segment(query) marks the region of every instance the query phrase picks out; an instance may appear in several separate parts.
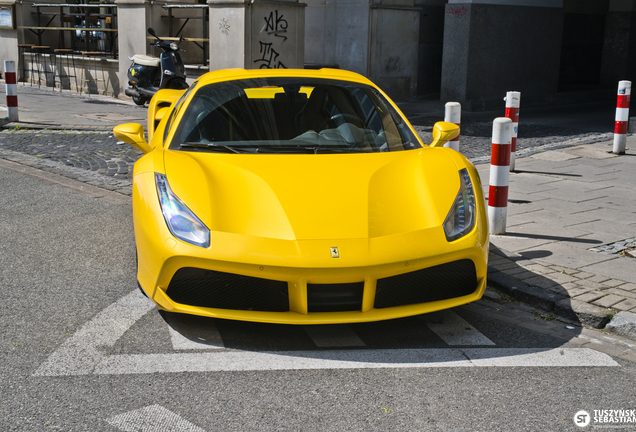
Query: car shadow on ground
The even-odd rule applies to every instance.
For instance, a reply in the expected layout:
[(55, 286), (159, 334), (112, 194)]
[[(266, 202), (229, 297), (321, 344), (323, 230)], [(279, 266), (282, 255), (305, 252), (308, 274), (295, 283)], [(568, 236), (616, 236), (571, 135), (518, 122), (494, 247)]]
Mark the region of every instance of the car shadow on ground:
[[(541, 271), (534, 269), (538, 266), (531, 260), (544, 258), (553, 254), (548, 250), (536, 249), (510, 254), (498, 248), (491, 243), (488, 274), (489, 287), (493, 288), (512, 299), (541, 309), (549, 319), (562, 320), (581, 328), (584, 324), (599, 328), (604, 326), (606, 319), (600, 319), (573, 311), (579, 309), (573, 305), (569, 291), (563, 285), (568, 282), (562, 283), (558, 282), (560, 274), (566, 275), (569, 270), (558, 266), (540, 266)], [(602, 244), (600, 240), (590, 239), (578, 239), (567, 237), (542, 235), (524, 234), (510, 232), (506, 235), (555, 241), (563, 241), (585, 243), (592, 245)]]
[[(549, 285), (549, 279), (534, 273), (531, 286), (512, 276), (511, 290), (506, 292), (498, 287), (499, 296), (489, 288), (489, 293), (480, 301), (448, 310), (411, 317), (366, 323), (304, 326), (247, 322), (210, 318), (165, 312), (159, 313), (172, 331), (193, 344), (180, 350), (202, 350), (220, 348), (257, 352), (279, 352), (289, 356), (339, 361), (348, 356), (347, 352), (360, 351), (349, 355), (358, 362), (378, 362), (377, 353), (394, 350), (417, 350), (420, 354), (416, 356), (404, 355), (403, 351), (392, 360), (390, 355), (382, 355), (382, 362), (397, 363), (434, 362), (439, 360), (438, 355), (427, 359), (426, 352), (448, 351), (479, 353), (480, 358), (499, 358), (531, 351), (537, 353), (561, 348), (581, 333), (582, 324), (576, 316), (567, 318), (556, 315), (555, 304), (565, 307), (570, 298), (539, 287), (538, 285)], [(543, 293), (542, 302), (549, 306), (547, 310), (535, 311), (524, 310), (519, 303), (539, 291)], [(523, 269), (519, 263), (527, 258), (510, 259), (506, 269)], [(490, 253), (496, 261), (505, 256), (495, 247)], [(495, 266), (490, 266), (489, 274), (506, 275)], [(551, 334), (551, 328), (556, 329), (556, 333)]]

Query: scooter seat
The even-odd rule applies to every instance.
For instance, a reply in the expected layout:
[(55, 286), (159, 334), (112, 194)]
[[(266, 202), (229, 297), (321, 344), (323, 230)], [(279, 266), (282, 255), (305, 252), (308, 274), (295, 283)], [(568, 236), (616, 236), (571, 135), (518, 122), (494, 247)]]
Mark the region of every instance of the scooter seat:
[(159, 67), (160, 65), (160, 59), (157, 57), (150, 56), (137, 54), (138, 55), (133, 55), (133, 59), (134, 63), (145, 66), (155, 67)]

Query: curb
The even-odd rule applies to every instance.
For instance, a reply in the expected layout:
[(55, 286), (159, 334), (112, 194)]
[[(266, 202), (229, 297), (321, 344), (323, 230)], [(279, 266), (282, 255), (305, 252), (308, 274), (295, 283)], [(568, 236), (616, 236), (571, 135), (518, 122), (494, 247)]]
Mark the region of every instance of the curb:
[(556, 314), (568, 319), (580, 321), (582, 323), (601, 330), (608, 323), (609, 319), (604, 308), (559, 295), (535, 286), (531, 286), (511, 276), (489, 267), (488, 280), (489, 285), (509, 295), (519, 301)]
[(112, 131), (112, 126), (89, 126), (67, 125), (50, 125), (37, 123), (15, 122), (10, 122), (12, 123), (0, 124), (0, 129), (5, 129), (9, 130), (17, 128), (22, 129), (36, 129), (41, 130), (45, 129), (50, 130), (60, 130), (83, 131)]
[(564, 318), (578, 321), (597, 329), (603, 329), (609, 321), (609, 319), (604, 308), (590, 304), (561, 295), (556, 294), (552, 292), (536, 286), (532, 286), (511, 276), (489, 266), (487, 278), (488, 285), (501, 291), (509, 295), (519, 301), (559, 315)]
[(607, 326), (606, 329), (609, 332), (629, 339), (636, 340), (636, 314), (629, 312), (619, 312), (612, 320)]

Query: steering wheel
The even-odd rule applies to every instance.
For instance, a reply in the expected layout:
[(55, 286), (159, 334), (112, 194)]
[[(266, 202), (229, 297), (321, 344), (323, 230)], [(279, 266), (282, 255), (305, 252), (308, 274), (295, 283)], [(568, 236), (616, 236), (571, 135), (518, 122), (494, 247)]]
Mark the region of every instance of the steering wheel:
[(351, 123), (356, 126), (361, 128), (365, 128), (363, 121), (355, 115), (343, 113), (339, 113), (334, 115), (328, 119), (324, 120), (318, 128), (319, 131), (323, 129), (330, 122), (336, 123), (336, 127), (344, 123)]

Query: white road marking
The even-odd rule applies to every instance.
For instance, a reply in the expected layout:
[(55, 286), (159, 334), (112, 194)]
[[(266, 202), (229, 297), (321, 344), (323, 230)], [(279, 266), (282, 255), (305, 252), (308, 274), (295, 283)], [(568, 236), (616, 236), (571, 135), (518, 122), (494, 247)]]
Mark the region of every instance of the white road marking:
[(141, 294), (138, 290), (134, 291), (104, 309), (61, 345), (34, 374), (35, 376), (84, 375), (92, 373), (99, 361), (106, 355), (97, 349), (101, 346), (108, 347), (113, 346), (120, 337), (138, 320), (156, 306), (153, 302)]
[(501, 367), (569, 367), (584, 366), (588, 367), (601, 366), (621, 366), (608, 355), (588, 348), (555, 348), (546, 350), (542, 349), (528, 348), (470, 348), (463, 351), (471, 360), (474, 365), (480, 367), (496, 366)]
[(446, 310), (435, 313), (434, 317), (442, 319), (431, 321), (425, 314), (422, 318), (426, 320), (428, 327), (449, 345), (454, 346), (463, 345), (465, 346), (492, 345), (496, 344), (493, 342), (454, 312), (450, 310)]
[(345, 324), (338, 325), (330, 325), (302, 326), (317, 347), (360, 347), (367, 346), (349, 326)]
[(100, 374), (134, 374), (151, 373), (266, 370), (369, 368), (417, 368), (442, 367), (511, 366), (555, 367), (576, 366), (620, 366), (609, 355), (586, 348), (557, 348), (551, 349), (529, 348), (491, 348), (397, 349), (318, 350), (304, 351), (255, 352), (224, 349), (197, 353), (188, 352), (161, 354), (119, 355), (107, 355), (102, 348), (112, 346), (138, 319), (154, 308), (154, 304), (135, 290), (98, 314), (59, 347), (33, 375), (40, 376), (58, 376)]
[(444, 348), (440, 349), (385, 349), (363, 350), (326, 350), (304, 351), (258, 352), (237, 351), (167, 354), (127, 355), (105, 356), (94, 373), (112, 375), (131, 374), (195, 372), (256, 371), (326, 369), (424, 368), (457, 367), (561, 367), (620, 366), (609, 355), (586, 348), (560, 348), (552, 349), (522, 348), (473, 348), (464, 350), (455, 348)]
[(223, 342), (216, 328), (211, 328), (213, 334), (212, 337), (207, 337), (199, 341), (190, 339), (186, 337), (170, 326), (168, 326), (172, 344), (174, 350), (198, 350), (217, 349), (224, 348)]
[(125, 432), (206, 432), (203, 430), (174, 413), (159, 405), (152, 405), (147, 407), (114, 416), (106, 420), (111, 425)]

